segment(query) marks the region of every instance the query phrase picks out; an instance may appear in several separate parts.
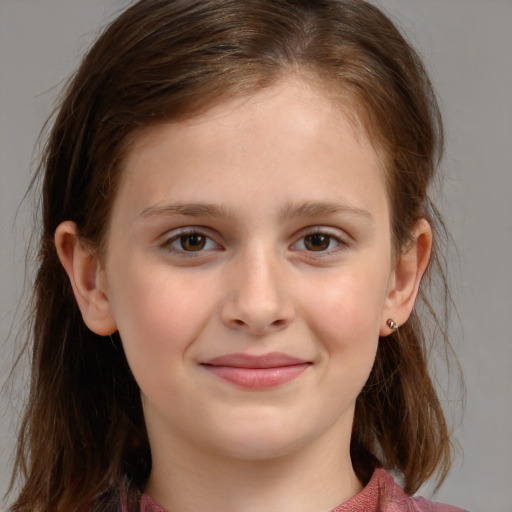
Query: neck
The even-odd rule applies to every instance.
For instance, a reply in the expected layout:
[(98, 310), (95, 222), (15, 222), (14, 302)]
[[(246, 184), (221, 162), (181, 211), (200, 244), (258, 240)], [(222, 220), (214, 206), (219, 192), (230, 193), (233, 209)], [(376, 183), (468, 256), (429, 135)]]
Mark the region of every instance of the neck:
[(320, 510), (330, 510), (357, 494), (363, 488), (353, 470), (346, 442), (340, 442), (339, 436), (326, 437), (304, 448), (282, 457), (268, 460), (238, 460), (227, 457), (207, 456), (202, 452), (192, 456), (189, 448), (184, 455), (174, 448), (171, 456), (165, 457), (165, 450), (156, 453), (153, 459), (153, 467), (145, 491), (154, 500), (170, 512), (212, 512), (222, 510), (226, 512), (267, 512), (285, 510), (293, 510), (297, 512), (316, 512)]

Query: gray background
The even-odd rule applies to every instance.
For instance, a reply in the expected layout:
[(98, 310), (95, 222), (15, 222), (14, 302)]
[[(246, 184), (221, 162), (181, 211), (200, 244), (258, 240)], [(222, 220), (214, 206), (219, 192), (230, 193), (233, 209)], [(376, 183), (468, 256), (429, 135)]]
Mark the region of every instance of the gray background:
[[(467, 388), (467, 405), (463, 423), (456, 430), (456, 436), (463, 450), (436, 499), (483, 512), (512, 512), (511, 488), (512, 432), (512, 200), (512, 1), (505, 0), (375, 0), (396, 19), (425, 58), (442, 103), (447, 130), (447, 154), (444, 164), (446, 175), (442, 205), (459, 253), (452, 252), (454, 292), (461, 320), (454, 328), (454, 341), (465, 373)], [(127, 4), (126, 0), (0, 0), (0, 383), (7, 377), (17, 342), (10, 326), (22, 317), (16, 313), (25, 288), (23, 254), (32, 229), (30, 200), (21, 203), (38, 155), (34, 147), (39, 130), (50, 111), (62, 84), (98, 31), (115, 12)], [(7, 487), (14, 428), (24, 382), (20, 381), (0, 396), (0, 493)], [(446, 401), (447, 411), (456, 416), (460, 403)]]

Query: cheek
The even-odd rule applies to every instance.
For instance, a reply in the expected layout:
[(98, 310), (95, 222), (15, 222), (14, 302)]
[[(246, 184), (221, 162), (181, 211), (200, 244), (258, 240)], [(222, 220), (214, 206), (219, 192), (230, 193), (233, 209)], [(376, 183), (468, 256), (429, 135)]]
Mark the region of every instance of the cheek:
[(214, 298), (208, 297), (209, 289), (198, 290), (196, 281), (183, 276), (170, 273), (168, 269), (164, 272), (134, 271), (133, 268), (148, 268), (148, 266), (124, 266), (113, 288), (113, 303), (114, 314), (129, 364), (135, 377), (141, 388), (154, 385), (169, 371), (180, 372), (180, 363), (187, 355), (187, 351), (196, 339), (210, 316)]
[(382, 313), (385, 302), (387, 283), (385, 277), (363, 272), (359, 273), (349, 273), (326, 278), (320, 285), (315, 286), (315, 290), (304, 293), (301, 307), (309, 318), (309, 322), (315, 324), (317, 328), (336, 335), (356, 339), (373, 334), (378, 337)]
[(328, 360), (362, 387), (372, 367), (379, 339), (379, 333), (387, 286), (387, 274), (378, 269), (372, 272), (367, 270), (373, 267), (366, 267), (360, 271), (341, 272), (319, 283), (315, 290), (304, 293), (301, 308), (307, 324)]

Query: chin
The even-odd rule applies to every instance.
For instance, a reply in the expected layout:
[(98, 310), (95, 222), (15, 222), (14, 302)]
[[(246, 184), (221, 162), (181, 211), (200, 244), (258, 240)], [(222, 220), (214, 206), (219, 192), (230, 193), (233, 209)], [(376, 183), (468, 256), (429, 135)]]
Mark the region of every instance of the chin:
[(245, 444), (234, 443), (226, 449), (225, 455), (232, 459), (250, 462), (261, 462), (281, 459), (291, 455), (301, 447), (303, 443), (297, 442), (280, 443), (272, 440), (260, 438), (248, 440)]
[(266, 461), (286, 457), (310, 443), (315, 437), (314, 433), (300, 432), (279, 422), (258, 422), (254, 420), (244, 425), (237, 424), (235, 429), (230, 429), (217, 438), (217, 449), (226, 456), (234, 459), (250, 461)]

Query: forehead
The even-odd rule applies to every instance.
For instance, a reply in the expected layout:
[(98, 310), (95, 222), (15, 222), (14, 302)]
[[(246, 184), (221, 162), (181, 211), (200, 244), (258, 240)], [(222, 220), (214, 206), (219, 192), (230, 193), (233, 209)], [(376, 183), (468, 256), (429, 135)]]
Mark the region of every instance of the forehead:
[[(285, 201), (292, 192), (311, 200), (315, 194), (324, 195), (326, 184), (339, 185), (339, 180), (358, 181), (358, 188), (366, 190), (369, 181), (375, 181), (381, 189), (385, 178), (380, 156), (364, 132), (350, 103), (344, 104), (313, 83), (293, 76), (281, 81), (248, 97), (227, 100), (187, 120), (156, 125), (142, 129), (133, 140), (123, 162), (122, 177), (118, 192), (121, 196), (129, 190), (138, 209), (163, 201), (169, 194), (179, 201), (191, 200), (223, 180), (230, 185), (216, 191), (217, 200), (232, 200), (236, 189), (243, 190), (249, 181), (256, 191), (260, 185), (262, 194), (266, 183), (275, 183), (271, 193), (278, 200)], [(310, 177), (322, 181), (322, 187), (311, 188)], [(162, 188), (154, 187), (157, 182), (161, 182)], [(170, 179), (164, 180), (163, 173)]]
[[(364, 145), (369, 141), (380, 159), (384, 163), (384, 152), (380, 146), (376, 132), (376, 128), (371, 126), (370, 117), (363, 103), (352, 92), (329, 79), (321, 77), (314, 71), (298, 68), (284, 72), (276, 77), (268, 79), (266, 87), (254, 82), (253, 93), (247, 94), (246, 88), (241, 91), (230, 90), (227, 96), (218, 95), (210, 102), (201, 96), (197, 104), (193, 101), (177, 118), (165, 119), (161, 122), (142, 126), (131, 134), (121, 151), (125, 157), (139, 150), (157, 143), (161, 124), (178, 124), (184, 127), (197, 126), (199, 132), (201, 127), (212, 121), (222, 122), (225, 118), (235, 118), (229, 114), (241, 113), (238, 122), (241, 127), (244, 122), (250, 122), (250, 114), (263, 105), (279, 98), (300, 101), (304, 114), (309, 106), (310, 113), (308, 123), (323, 122), (327, 119), (334, 120), (342, 117), (344, 122), (339, 125), (337, 129), (350, 127), (353, 136)], [(293, 118), (295, 112), (287, 111), (287, 117)]]

